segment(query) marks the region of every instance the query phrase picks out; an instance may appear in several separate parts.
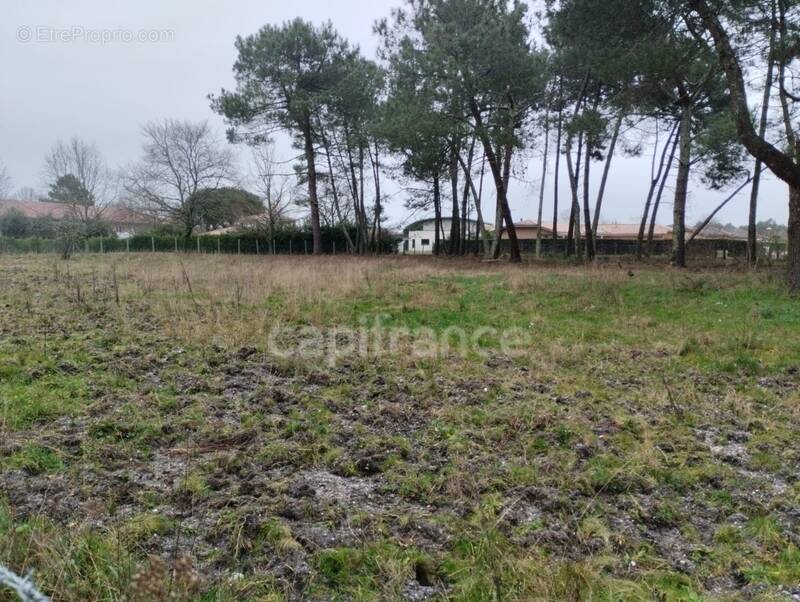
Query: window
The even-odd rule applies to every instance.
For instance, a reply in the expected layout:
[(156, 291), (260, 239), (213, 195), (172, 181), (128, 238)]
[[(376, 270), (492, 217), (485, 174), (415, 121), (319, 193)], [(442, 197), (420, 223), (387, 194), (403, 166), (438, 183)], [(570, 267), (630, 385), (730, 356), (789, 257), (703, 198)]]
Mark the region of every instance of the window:
[(430, 244), (430, 239), (422, 239), (421, 243), (423, 247), (424, 246), (429, 246)]

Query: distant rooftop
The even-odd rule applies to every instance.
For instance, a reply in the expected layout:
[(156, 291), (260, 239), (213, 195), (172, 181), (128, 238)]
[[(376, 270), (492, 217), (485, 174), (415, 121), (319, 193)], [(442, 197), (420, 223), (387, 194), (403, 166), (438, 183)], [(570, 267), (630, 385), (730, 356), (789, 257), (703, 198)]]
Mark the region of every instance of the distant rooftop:
[[(48, 217), (58, 220), (67, 217), (73, 209), (72, 205), (62, 203), (38, 201), (24, 201), (9, 199), (0, 199), (0, 214), (13, 210), (18, 211), (29, 218), (43, 218)], [(110, 206), (103, 208), (89, 207), (89, 215), (93, 215), (109, 222), (133, 224), (151, 224), (150, 220), (124, 207), (114, 206)]]

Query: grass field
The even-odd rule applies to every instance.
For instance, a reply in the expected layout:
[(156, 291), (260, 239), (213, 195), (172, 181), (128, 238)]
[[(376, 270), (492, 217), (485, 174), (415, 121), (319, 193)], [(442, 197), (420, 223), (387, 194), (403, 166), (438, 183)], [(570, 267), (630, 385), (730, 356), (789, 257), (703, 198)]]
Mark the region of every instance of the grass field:
[(783, 291), (779, 274), (752, 275), (725, 268), (678, 272), (659, 267), (609, 265), (589, 268), (547, 265), (519, 267), (418, 259), (276, 258), (142, 254), (79, 257), (67, 263), (50, 256), (0, 256), (0, 562), (21, 573), (34, 570), (36, 582), (55, 600), (667, 600), (794, 600), (800, 593), (800, 302)]

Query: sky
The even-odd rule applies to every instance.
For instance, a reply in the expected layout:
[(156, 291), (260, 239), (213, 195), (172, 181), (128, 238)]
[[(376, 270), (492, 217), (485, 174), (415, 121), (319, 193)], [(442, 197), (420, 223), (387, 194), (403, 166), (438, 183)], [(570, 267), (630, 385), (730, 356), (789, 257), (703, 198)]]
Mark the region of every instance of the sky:
[[(342, 35), (360, 47), (366, 56), (373, 57), (377, 43), (371, 28), (376, 20), (387, 15), (401, 0), (294, 0), (290, 2), (271, 0), (139, 0), (132, 2), (97, 0), (3, 0), (3, 18), (0, 24), (0, 72), (4, 86), (0, 99), (0, 164), (5, 165), (14, 189), (27, 186), (46, 191), (42, 170), (44, 154), (59, 140), (76, 136), (96, 144), (111, 167), (122, 167), (138, 159), (142, 148), (141, 125), (149, 121), (170, 118), (210, 121), (222, 141), (226, 125), (209, 107), (208, 95), (233, 86), (232, 66), (236, 58), (235, 36), (253, 33), (266, 23), (278, 24), (298, 16), (316, 23), (330, 20)], [(649, 184), (650, 158), (619, 158), (611, 171), (601, 219), (607, 222), (638, 223)], [(541, 177), (541, 152), (533, 149), (519, 159), (509, 197), (515, 220), (536, 218)], [(763, 184), (759, 219), (788, 220), (788, 189), (769, 174)], [(698, 178), (692, 181), (686, 219), (690, 224), (706, 217), (729, 193), (706, 190)], [(421, 214), (411, 214), (404, 206), (405, 193), (399, 183), (384, 185), (391, 196), (387, 209), (390, 225), (401, 226)], [(736, 197), (717, 217), (722, 222), (747, 223), (748, 189)], [(546, 182), (544, 219), (552, 218), (553, 174), (551, 165)], [(569, 188), (565, 171), (559, 188), (563, 208), (569, 200)], [(670, 190), (658, 222), (671, 223)], [(492, 215), (493, 198), (484, 200), (484, 214)], [(287, 143), (278, 141), (286, 160), (292, 155)], [(248, 151), (240, 150), (243, 164)], [(593, 169), (598, 180), (602, 168)]]

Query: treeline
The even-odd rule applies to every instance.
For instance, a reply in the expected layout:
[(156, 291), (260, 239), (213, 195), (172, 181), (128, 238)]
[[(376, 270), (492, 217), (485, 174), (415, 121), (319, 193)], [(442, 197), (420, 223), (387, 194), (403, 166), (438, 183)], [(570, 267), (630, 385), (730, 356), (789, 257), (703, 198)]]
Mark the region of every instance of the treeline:
[[(50, 199), (73, 207), (73, 229), (64, 228), (65, 251), (90, 234), (87, 224), (103, 199), (113, 198), (153, 220), (178, 225), (185, 237), (202, 230), (229, 226), (257, 215), (271, 237), (298, 207), (308, 214), (311, 253), (323, 253), (323, 228), (337, 228), (348, 253), (379, 251), (385, 235), (386, 179), (402, 181), (409, 209), (431, 211), (437, 220), (433, 249), (454, 255), (464, 251), (468, 217), (492, 229), (482, 252), (497, 258), (506, 239), (511, 262), (522, 259), (509, 199), (513, 182), (532, 155), (542, 156), (536, 212), (539, 225), (551, 209), (553, 240), (558, 236), (557, 219), (563, 214), (567, 219), (566, 254), (590, 261), (597, 253), (596, 237), (610, 175), (622, 155), (646, 155), (651, 167), (641, 178), (644, 189), (635, 253), (641, 257), (651, 245), (657, 220), (673, 223), (672, 262), (680, 268), (686, 265), (687, 213), (692, 187), (732, 190), (708, 221), (740, 192), (749, 192), (748, 259), (754, 266), (758, 259), (758, 216), (762, 174), (768, 171), (789, 186), (788, 262), (791, 287), (800, 288), (800, 137), (798, 131), (800, 44), (800, 0), (545, 0), (540, 14), (530, 14), (525, 3), (512, 0), (408, 0), (373, 27), (379, 39), (377, 60), (367, 59), (329, 24), (317, 26), (299, 19), (280, 25), (269, 25), (236, 40), (235, 87), (210, 96), (211, 107), (227, 121), (229, 142), (249, 145), (255, 172), (244, 190), (230, 148), (219, 144), (208, 124), (169, 119), (144, 125), (141, 159), (111, 178), (95, 147), (75, 139), (56, 145), (45, 160)], [(279, 132), (290, 135), (297, 153), (294, 163), (276, 160), (272, 139)], [(450, 226), (444, 237), (440, 226), (446, 217)], [(542, 252), (541, 226), (535, 252)], [(484, 215), (487, 197), (494, 207)], [(545, 198), (552, 177), (552, 198)]]
[[(756, 263), (756, 226), (761, 171), (767, 169), (790, 186), (789, 264), (792, 286), (800, 285), (800, 158), (794, 109), (800, 97), (790, 76), (799, 56), (797, 0), (753, 0), (734, 3), (720, 0), (547, 0), (537, 32), (524, 3), (505, 0), (411, 0), (374, 26), (380, 40), (379, 63), (367, 60), (328, 24), (318, 27), (298, 19), (280, 26), (269, 25), (237, 41), (236, 88), (212, 96), (212, 107), (228, 120), (230, 141), (261, 145), (276, 131), (289, 132), (304, 159), (301, 176), (306, 187), (315, 251), (321, 250), (320, 215), (328, 205), (334, 215), (350, 210), (358, 229), (349, 247), (361, 251), (380, 225), (384, 202), (380, 179), (389, 158), (395, 159), (412, 195), (409, 206), (431, 208), (437, 219), (452, 218), (449, 249), (459, 249), (465, 217), (473, 212), (478, 221), (495, 225), (488, 253), (498, 256), (501, 236), (509, 238), (511, 261), (521, 260), (508, 194), (521, 151), (535, 149), (543, 155), (538, 215), (540, 225), (545, 205), (551, 203), (554, 222), (564, 209), (569, 213), (568, 253), (590, 260), (596, 253), (595, 237), (615, 156), (646, 153), (651, 159), (636, 250), (641, 255), (666, 204), (672, 207), (674, 266), (686, 265), (686, 208), (692, 181), (714, 189), (739, 184), (738, 190), (751, 187), (749, 261)], [(495, 199), (495, 211), (484, 217), (481, 202), (487, 188)], [(558, 197), (561, 172), (566, 171), (570, 194), (565, 200)], [(545, 200), (545, 178), (553, 170), (555, 197)]]

